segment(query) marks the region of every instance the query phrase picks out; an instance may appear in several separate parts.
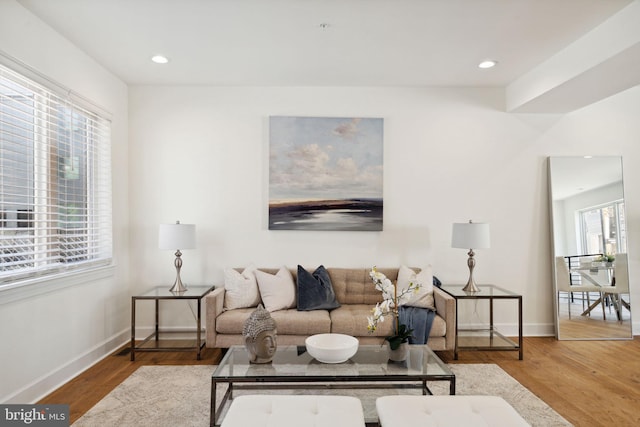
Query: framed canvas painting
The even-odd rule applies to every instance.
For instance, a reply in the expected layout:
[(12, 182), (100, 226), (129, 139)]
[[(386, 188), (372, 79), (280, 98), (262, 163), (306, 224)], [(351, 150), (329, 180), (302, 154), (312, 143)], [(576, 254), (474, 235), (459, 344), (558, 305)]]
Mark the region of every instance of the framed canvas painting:
[(270, 155), (269, 174), (269, 230), (331, 230), (354, 231), (381, 231), (383, 226), (383, 118), (341, 118), (272, 116), (269, 120)]

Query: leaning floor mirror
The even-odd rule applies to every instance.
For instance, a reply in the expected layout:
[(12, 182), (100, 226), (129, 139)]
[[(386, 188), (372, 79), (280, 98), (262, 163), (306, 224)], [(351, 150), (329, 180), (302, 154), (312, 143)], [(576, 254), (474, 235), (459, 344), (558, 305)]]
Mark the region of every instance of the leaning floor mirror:
[(621, 157), (582, 157), (550, 157), (548, 163), (550, 195), (550, 211), (553, 248), (554, 308), (556, 316), (556, 336), (560, 340), (632, 339), (629, 283), (623, 178)]

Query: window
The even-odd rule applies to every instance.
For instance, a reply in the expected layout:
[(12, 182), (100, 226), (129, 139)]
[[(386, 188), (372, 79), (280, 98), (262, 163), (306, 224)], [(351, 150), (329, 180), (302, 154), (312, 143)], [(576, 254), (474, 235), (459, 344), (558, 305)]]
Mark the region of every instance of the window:
[(0, 65), (0, 287), (27, 279), (63, 272), (87, 269), (110, 263), (112, 255), (110, 149), (110, 122), (84, 107), (83, 103), (68, 96), (61, 97), (54, 88), (49, 88)]
[(579, 211), (581, 231), (582, 247), (583, 253), (588, 254), (593, 254), (597, 253), (606, 254), (615, 254), (621, 252), (626, 252), (626, 225), (624, 215), (624, 201), (618, 201), (604, 205)]

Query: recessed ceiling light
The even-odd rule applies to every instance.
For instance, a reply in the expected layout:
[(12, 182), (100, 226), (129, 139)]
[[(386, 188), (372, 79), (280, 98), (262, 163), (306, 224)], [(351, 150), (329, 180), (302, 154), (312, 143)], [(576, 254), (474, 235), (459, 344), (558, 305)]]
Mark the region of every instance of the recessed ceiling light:
[(584, 158), (586, 159), (590, 159), (594, 156), (589, 155), (585, 155)]
[(169, 59), (166, 57), (162, 55), (156, 55), (151, 58), (151, 59), (154, 63), (161, 64), (165, 64), (169, 62)]
[(485, 69), (491, 68), (497, 65), (497, 61), (493, 60), (485, 60), (478, 64), (479, 69), (480, 68)]

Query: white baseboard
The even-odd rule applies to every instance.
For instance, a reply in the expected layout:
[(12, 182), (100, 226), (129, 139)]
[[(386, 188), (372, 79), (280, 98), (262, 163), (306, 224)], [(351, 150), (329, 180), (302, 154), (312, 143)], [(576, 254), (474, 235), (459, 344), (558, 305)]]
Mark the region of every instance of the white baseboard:
[[(3, 397), (0, 402), (6, 404), (17, 403), (15, 404), (35, 403), (109, 355), (130, 341), (130, 330), (128, 328), (111, 337), (59, 368), (39, 378), (11, 395)], [(187, 327), (162, 328), (172, 333), (171, 339), (193, 339), (195, 330)], [(153, 327), (136, 329), (136, 339), (142, 339), (153, 332)], [(206, 331), (202, 328), (202, 339), (204, 340)]]
[(37, 379), (30, 384), (24, 387), (13, 394), (4, 398), (0, 401), (7, 404), (16, 403), (35, 403), (106, 357), (130, 340), (130, 330), (126, 329), (102, 342), (70, 362), (51, 372)]

